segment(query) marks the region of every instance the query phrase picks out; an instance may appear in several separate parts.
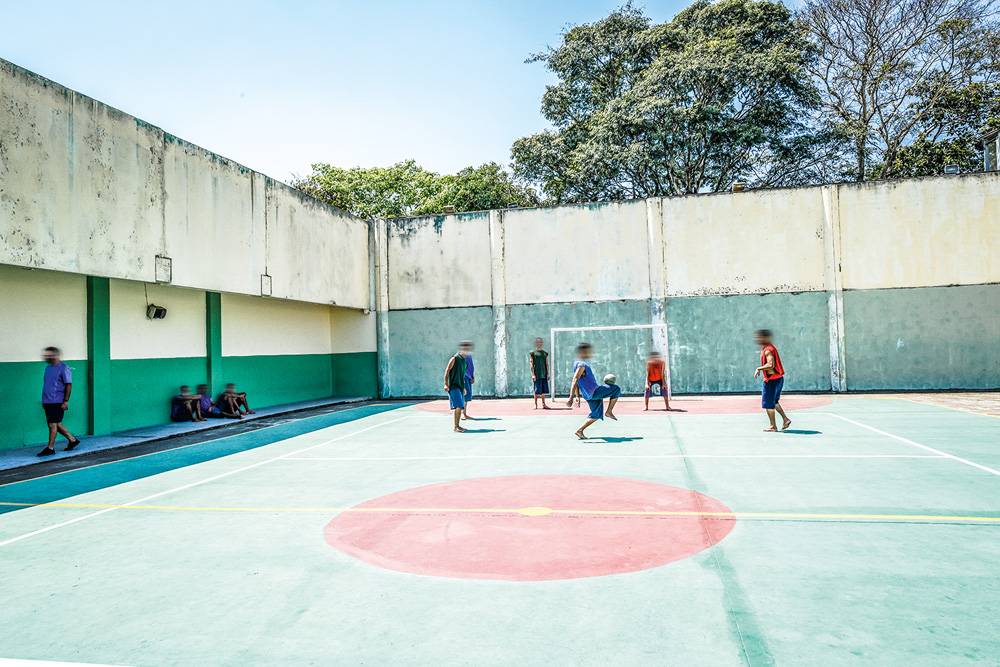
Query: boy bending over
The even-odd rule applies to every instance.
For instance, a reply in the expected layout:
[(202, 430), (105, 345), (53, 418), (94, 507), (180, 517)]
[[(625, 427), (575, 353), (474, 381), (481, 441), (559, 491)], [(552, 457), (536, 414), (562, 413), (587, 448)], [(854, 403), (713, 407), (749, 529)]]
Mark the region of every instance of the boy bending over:
[(598, 385), (592, 370), (587, 361), (592, 357), (592, 346), (587, 343), (581, 343), (576, 346), (577, 359), (574, 365), (574, 374), (567, 406), (572, 406), (574, 395), (578, 393), (587, 401), (591, 411), (588, 417), (583, 424), (574, 434), (582, 440), (588, 439), (584, 433), (585, 429), (605, 416), (603, 409), (603, 399), (608, 398), (609, 400), (606, 416), (610, 419), (617, 421), (616, 417), (613, 413), (613, 409), (622, 392), (617, 384), (605, 385)]

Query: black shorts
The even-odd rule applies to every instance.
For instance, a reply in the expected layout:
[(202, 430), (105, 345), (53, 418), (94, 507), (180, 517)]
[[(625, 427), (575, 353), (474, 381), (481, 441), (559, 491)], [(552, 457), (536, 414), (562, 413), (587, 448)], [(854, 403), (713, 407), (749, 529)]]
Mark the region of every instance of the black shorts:
[(47, 423), (62, 423), (65, 411), (63, 411), (61, 403), (43, 403), (42, 406), (45, 412)]

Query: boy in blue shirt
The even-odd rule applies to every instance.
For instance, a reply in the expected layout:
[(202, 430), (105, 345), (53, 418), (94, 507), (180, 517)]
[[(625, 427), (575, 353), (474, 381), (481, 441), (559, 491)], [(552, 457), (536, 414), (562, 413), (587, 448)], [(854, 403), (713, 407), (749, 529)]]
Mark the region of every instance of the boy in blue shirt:
[(460, 351), (466, 361), (465, 382), (464, 407), (462, 413), (462, 419), (469, 420), (475, 420), (467, 414), (468, 405), (472, 398), (473, 392), (473, 385), (475, 381), (474, 366), (472, 352), (474, 347), (472, 341), (463, 341), (460, 345)]
[[(598, 385), (592, 370), (587, 362), (592, 357), (592, 346), (586, 342), (576, 345), (577, 359), (574, 365), (574, 375), (567, 405), (572, 406), (573, 399), (577, 392), (587, 401), (591, 409), (589, 416), (575, 434), (581, 440), (587, 439), (584, 430), (592, 424), (606, 416), (610, 419), (617, 421), (616, 417), (613, 413), (613, 409), (622, 392), (617, 384), (607, 385)], [(603, 410), (603, 401), (606, 398), (610, 399), (606, 413)]]
[(55, 455), (55, 445), (57, 434), (61, 434), (69, 441), (64, 451), (70, 451), (80, 444), (79, 440), (72, 436), (62, 423), (64, 414), (67, 409), (72, 390), (72, 371), (66, 364), (61, 361), (61, 354), (58, 348), (49, 346), (43, 352), (43, 358), (48, 365), (45, 370), (43, 381), (42, 406), (45, 412), (49, 434), (47, 447), (36, 455), (40, 457)]

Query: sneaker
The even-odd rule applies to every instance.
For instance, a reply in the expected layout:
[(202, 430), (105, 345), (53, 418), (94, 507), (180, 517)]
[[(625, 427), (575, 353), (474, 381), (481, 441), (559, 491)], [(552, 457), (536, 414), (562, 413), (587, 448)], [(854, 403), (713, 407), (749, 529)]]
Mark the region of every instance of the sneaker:
[(77, 438), (76, 440), (69, 442), (63, 451), (71, 451), (81, 444), (81, 443)]
[(40, 452), (35, 456), (40, 457), (44, 457), (53, 455), (56, 453), (54, 449), (47, 447)]

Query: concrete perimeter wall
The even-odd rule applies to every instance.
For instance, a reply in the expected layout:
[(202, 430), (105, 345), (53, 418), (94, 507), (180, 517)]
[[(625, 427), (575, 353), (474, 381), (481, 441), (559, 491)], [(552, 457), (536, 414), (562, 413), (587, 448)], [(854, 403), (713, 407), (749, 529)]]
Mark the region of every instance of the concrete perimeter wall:
[(787, 391), (996, 388), (1000, 379), (1000, 173), (737, 193), (376, 221), (380, 386), (383, 397), (439, 395), (444, 367), (458, 340), (469, 338), (476, 342), (477, 393), (504, 396), (531, 392), (527, 353), (535, 336), (544, 337), (548, 348), (556, 327), (666, 325), (649, 329), (555, 333), (554, 374), (558, 391), (568, 389), (572, 345), (584, 339), (596, 344), (595, 371), (615, 373), (626, 392), (642, 391), (645, 353), (653, 347), (668, 352), (674, 392), (743, 392), (759, 388), (752, 375), (759, 355), (751, 340), (754, 329), (772, 328), (787, 371)]
[[(234, 381), (250, 394), (251, 405), (265, 406), (332, 396), (374, 396), (376, 392), (375, 317), (373, 313), (369, 223), (308, 197), (278, 181), (173, 136), (156, 127), (0, 59), (0, 380), (9, 414), (0, 427), (0, 449), (41, 442), (47, 433), (40, 405), (43, 346), (58, 345), (75, 374), (67, 426), (75, 433), (103, 433), (161, 423), (169, 419), (169, 400), (182, 384), (210, 383), (215, 394)], [(165, 320), (148, 320), (145, 315), (147, 302), (168, 308)]]

